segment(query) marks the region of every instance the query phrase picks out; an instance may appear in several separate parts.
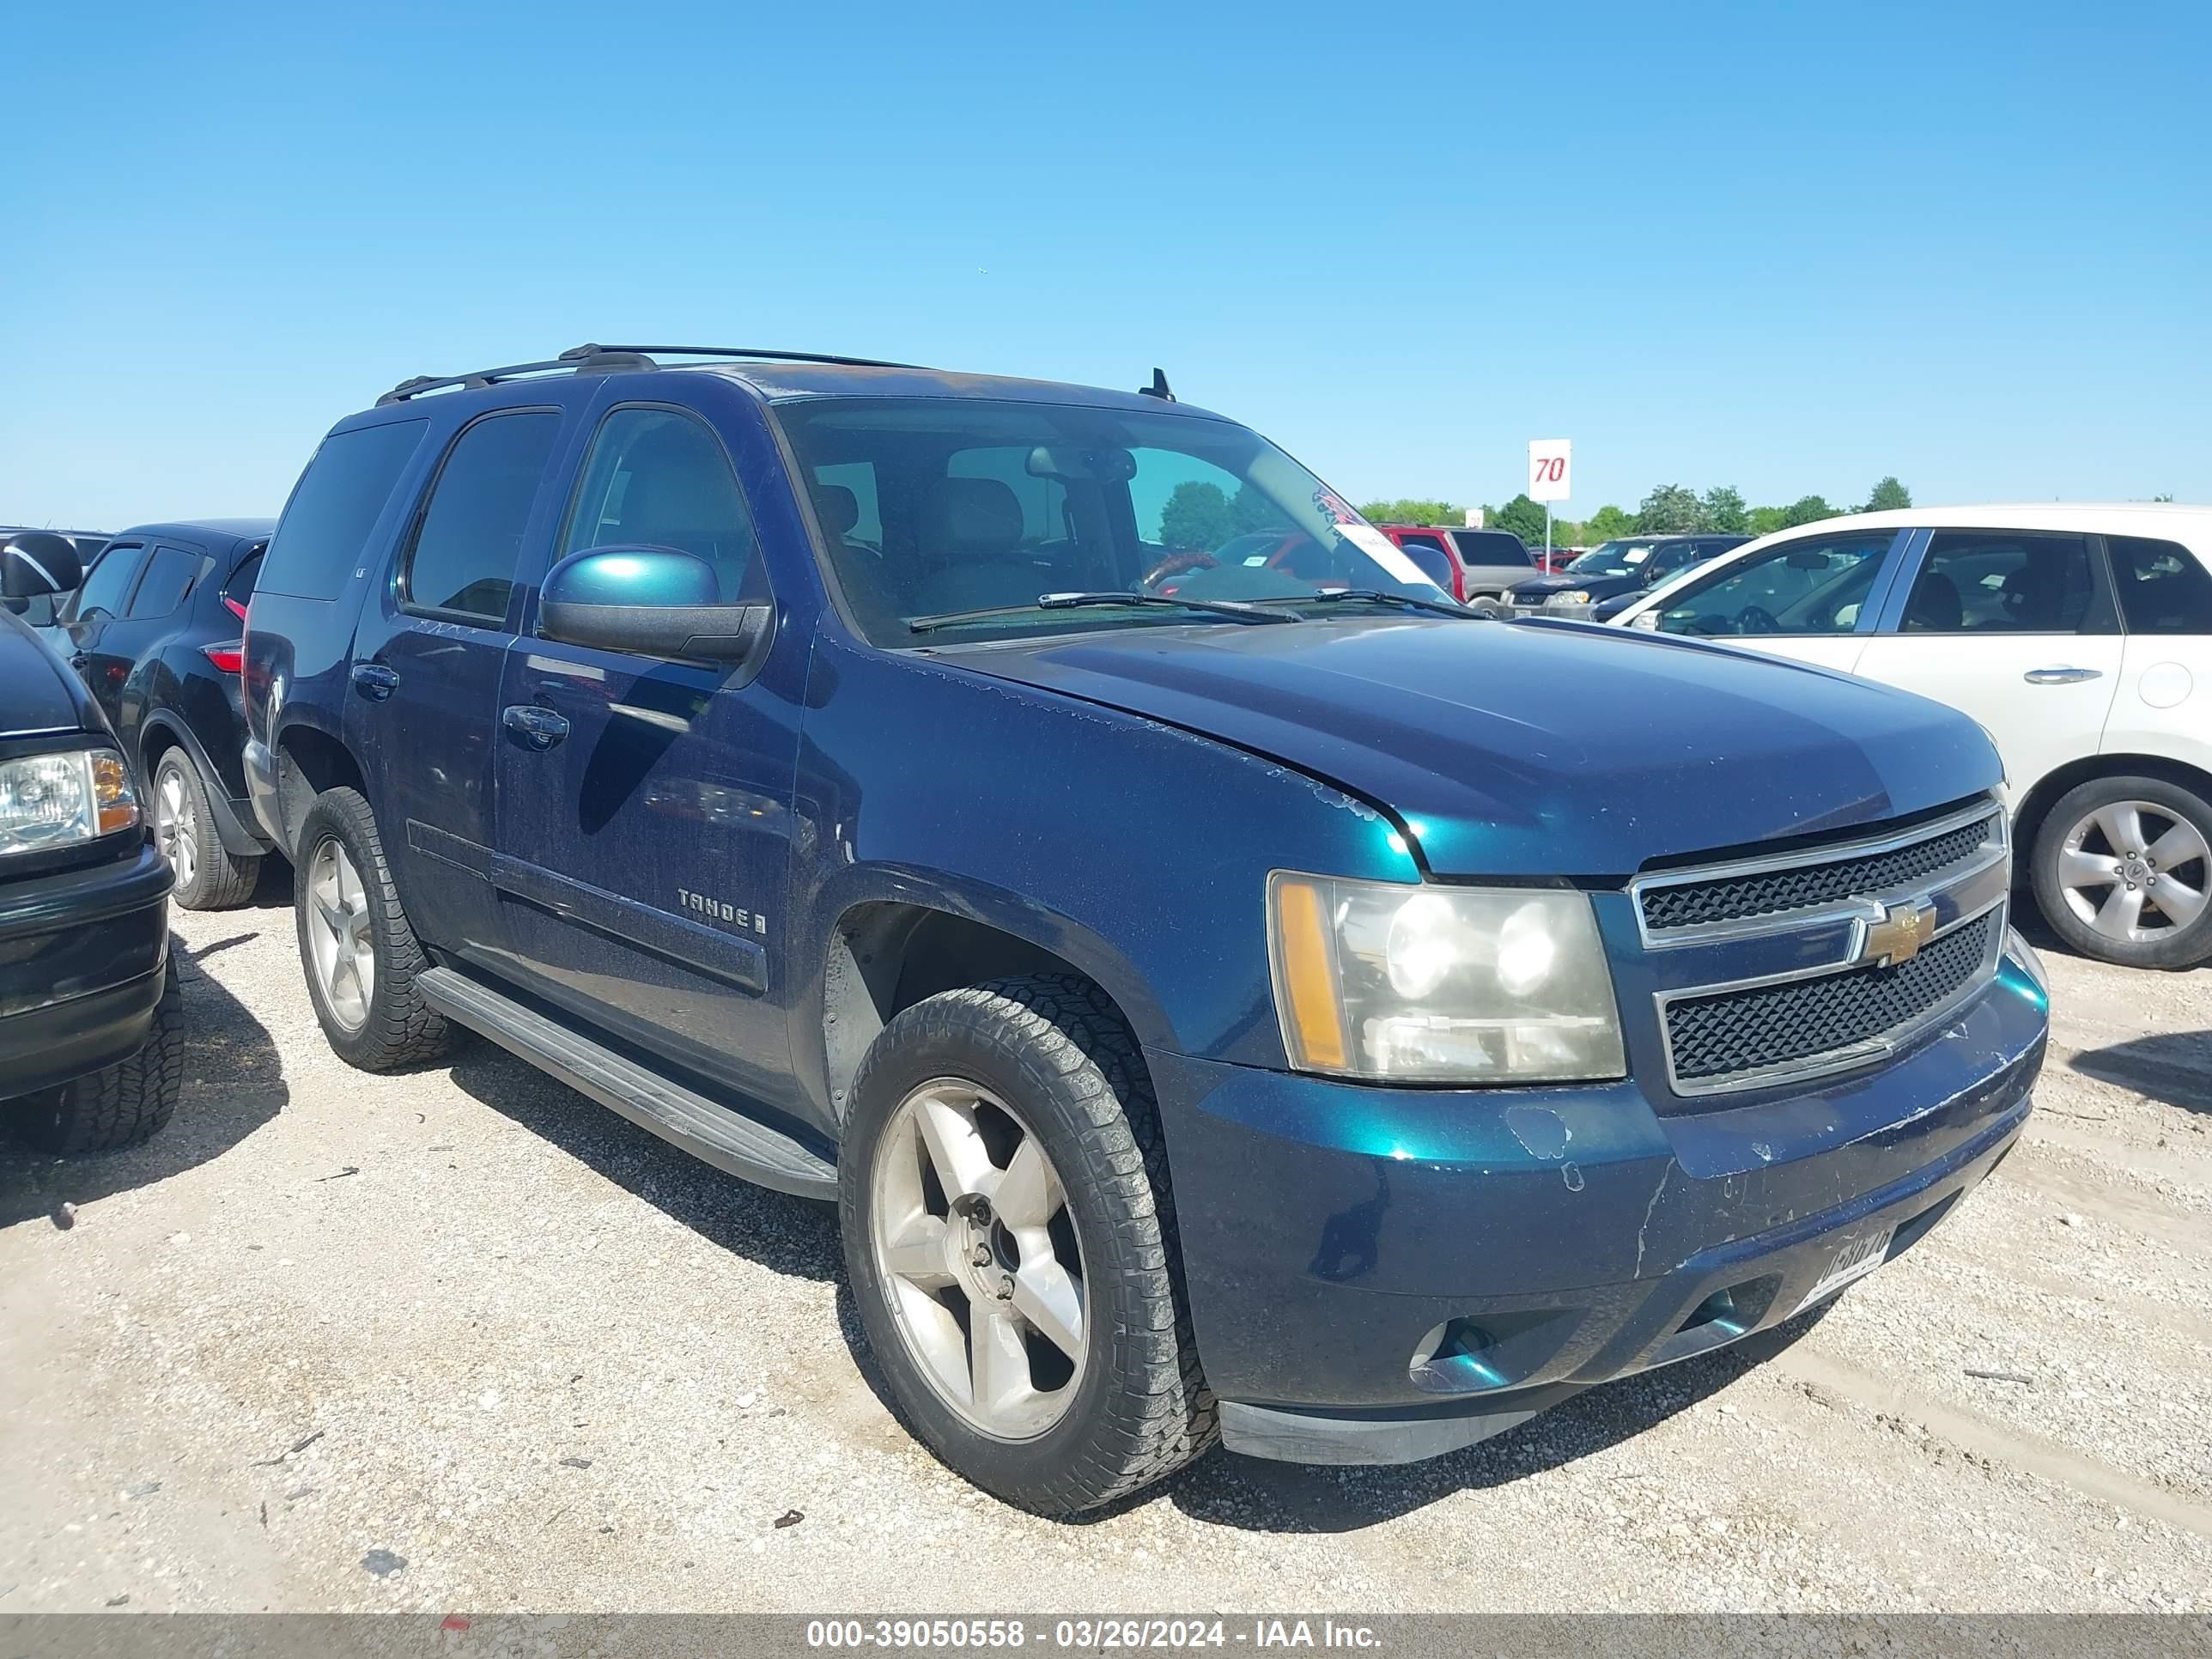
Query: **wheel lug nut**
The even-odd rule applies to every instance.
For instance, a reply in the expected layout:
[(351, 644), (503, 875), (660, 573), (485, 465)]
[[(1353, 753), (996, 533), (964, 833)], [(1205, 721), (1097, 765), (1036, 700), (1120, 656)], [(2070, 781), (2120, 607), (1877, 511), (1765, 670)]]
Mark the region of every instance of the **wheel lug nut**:
[(990, 1252), (986, 1245), (977, 1244), (971, 1251), (969, 1259), (972, 1265), (980, 1267), (988, 1266), (990, 1260)]
[(1011, 1300), (1015, 1290), (1015, 1279), (1011, 1275), (1003, 1275), (997, 1293), (998, 1298), (1001, 1300)]

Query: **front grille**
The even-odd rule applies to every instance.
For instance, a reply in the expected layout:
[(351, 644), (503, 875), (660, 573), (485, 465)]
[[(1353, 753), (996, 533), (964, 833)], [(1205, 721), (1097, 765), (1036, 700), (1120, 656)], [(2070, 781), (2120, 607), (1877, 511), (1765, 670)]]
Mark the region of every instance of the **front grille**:
[(1680, 999), (1666, 1006), (1665, 1018), (1673, 1072), (1678, 1085), (1707, 1084), (1741, 1073), (1780, 1068), (1812, 1069), (1820, 1059), (1893, 1034), (1925, 1018), (1968, 988), (1989, 963), (2005, 915), (2002, 907), (1946, 933), (1911, 959), (1890, 967), (1871, 966), (1802, 980)]
[(1810, 862), (1667, 884), (1645, 885), (1639, 895), (1644, 926), (1653, 933), (1783, 915), (1903, 889), (1970, 861), (2002, 833), (1995, 811), (1974, 822), (1936, 832), (1928, 838), (1868, 854), (1823, 861), (1818, 851), (1806, 854)]

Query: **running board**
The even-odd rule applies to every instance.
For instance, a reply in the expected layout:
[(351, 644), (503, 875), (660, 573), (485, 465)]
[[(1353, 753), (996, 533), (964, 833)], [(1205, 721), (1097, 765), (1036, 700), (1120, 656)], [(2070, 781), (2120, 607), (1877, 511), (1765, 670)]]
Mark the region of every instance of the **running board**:
[(777, 1191), (835, 1201), (838, 1192), (837, 1170), (793, 1139), (717, 1103), (453, 969), (434, 966), (415, 980), (425, 1000), (450, 1020), (472, 1030), (641, 1127), (718, 1169)]

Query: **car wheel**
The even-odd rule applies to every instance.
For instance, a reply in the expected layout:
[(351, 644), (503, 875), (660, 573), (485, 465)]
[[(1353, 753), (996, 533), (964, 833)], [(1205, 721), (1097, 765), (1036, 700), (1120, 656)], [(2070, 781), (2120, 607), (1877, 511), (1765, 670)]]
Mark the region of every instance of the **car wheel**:
[(356, 790), (339, 787), (318, 796), (303, 822), (295, 874), (295, 923), (301, 954), (314, 1010), (333, 1049), (348, 1063), (375, 1073), (437, 1057), (448, 1043), (447, 1022), (422, 999), (416, 981), (429, 965), (401, 906), (369, 805)]
[(2033, 875), (2035, 895), (2046, 922), (2074, 949), (2100, 960), (2138, 967), (2181, 969), (2212, 958), (2212, 804), (2192, 792), (2160, 778), (2114, 776), (2091, 780), (2062, 796), (2045, 819), (2036, 840)]
[(137, 1054), (104, 1070), (7, 1104), (15, 1133), (24, 1142), (43, 1151), (64, 1154), (117, 1149), (138, 1144), (160, 1131), (173, 1114), (181, 1090), (185, 1043), (181, 988), (174, 961), (166, 968), (164, 985), (148, 1042)]
[(897, 1403), (921, 1439), (961, 1475), (1009, 1503), (1045, 1515), (1070, 1515), (1104, 1505), (1169, 1474), (1203, 1451), (1216, 1436), (1215, 1405), (1199, 1370), (1181, 1276), (1166, 1161), (1150, 1088), (1133, 1038), (1102, 994), (1079, 980), (1041, 975), (939, 994), (900, 1012), (876, 1039), (858, 1072), (840, 1156), (841, 1214), (848, 1273), (864, 1328)]
[(158, 762), (154, 780), (153, 816), (157, 840), (176, 874), (173, 897), (182, 908), (198, 911), (230, 908), (244, 902), (253, 891), (261, 866), (258, 858), (234, 859), (222, 846), (204, 782), (187, 751), (180, 746), (169, 748)]

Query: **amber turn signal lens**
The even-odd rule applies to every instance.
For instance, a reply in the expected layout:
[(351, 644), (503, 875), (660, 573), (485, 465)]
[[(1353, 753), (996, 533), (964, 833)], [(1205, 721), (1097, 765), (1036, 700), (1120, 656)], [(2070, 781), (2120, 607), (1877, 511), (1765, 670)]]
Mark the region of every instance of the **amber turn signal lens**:
[(1287, 1002), (1283, 1028), (1295, 1052), (1289, 1056), (1294, 1065), (1323, 1070), (1345, 1070), (1348, 1051), (1332, 959), (1331, 932), (1322, 892), (1315, 883), (1279, 874), (1270, 885), (1276, 912), (1277, 986)]
[(96, 751), (91, 757), (97, 815), (97, 834), (105, 836), (133, 827), (140, 822), (140, 810), (128, 772), (120, 757), (112, 752)]

